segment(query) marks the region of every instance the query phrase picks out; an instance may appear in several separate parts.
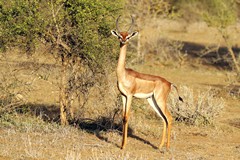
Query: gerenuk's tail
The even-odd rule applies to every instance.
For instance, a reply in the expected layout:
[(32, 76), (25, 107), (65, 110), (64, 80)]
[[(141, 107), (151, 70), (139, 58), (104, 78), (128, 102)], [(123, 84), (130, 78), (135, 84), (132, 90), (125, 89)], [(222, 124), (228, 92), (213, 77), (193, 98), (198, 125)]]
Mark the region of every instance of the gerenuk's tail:
[(176, 86), (173, 84), (170, 85), (175, 88), (177, 92), (179, 99), (179, 100), (183, 102), (182, 96), (181, 98), (179, 95), (179, 94), (177, 86)]

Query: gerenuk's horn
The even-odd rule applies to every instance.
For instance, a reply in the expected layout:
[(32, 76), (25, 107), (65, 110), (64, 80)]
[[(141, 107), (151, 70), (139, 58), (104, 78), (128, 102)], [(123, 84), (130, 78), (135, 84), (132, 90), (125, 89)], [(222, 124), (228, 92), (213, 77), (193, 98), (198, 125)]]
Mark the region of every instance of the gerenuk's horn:
[(132, 20), (130, 28), (128, 30), (129, 33), (133, 32), (132, 31), (132, 29), (134, 25), (134, 20), (132, 16), (131, 17)]
[(116, 21), (116, 28), (119, 33), (120, 33), (120, 30), (118, 26), (118, 21), (121, 16), (120, 14)]

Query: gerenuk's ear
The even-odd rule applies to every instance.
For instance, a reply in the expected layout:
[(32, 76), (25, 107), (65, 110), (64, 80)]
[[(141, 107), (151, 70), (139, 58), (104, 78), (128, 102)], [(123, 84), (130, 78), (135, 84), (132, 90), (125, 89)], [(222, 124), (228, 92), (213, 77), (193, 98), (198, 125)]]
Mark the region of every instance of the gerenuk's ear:
[(111, 30), (112, 35), (116, 36), (116, 37), (120, 38), (120, 35), (118, 34), (119, 33), (114, 30)]
[(125, 38), (130, 39), (136, 36), (137, 34), (138, 36), (138, 31), (135, 31), (133, 32)]

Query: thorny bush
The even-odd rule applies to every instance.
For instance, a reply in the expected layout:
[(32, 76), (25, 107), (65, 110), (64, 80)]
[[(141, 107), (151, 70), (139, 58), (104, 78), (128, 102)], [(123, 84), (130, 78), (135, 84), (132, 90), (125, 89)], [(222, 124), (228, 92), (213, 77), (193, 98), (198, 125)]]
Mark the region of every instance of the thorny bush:
[(169, 103), (170, 109), (175, 120), (181, 122), (191, 125), (206, 125), (213, 124), (215, 119), (220, 113), (224, 107), (225, 103), (223, 99), (221, 97), (217, 97), (217, 91), (211, 88), (210, 88), (204, 92), (198, 91), (194, 92), (193, 89), (189, 88), (190, 87), (182, 86), (184, 87), (180, 87), (180, 93), (183, 94), (182, 97), (185, 101), (183, 103), (178, 101), (178, 99), (176, 99), (174, 95), (176, 93), (170, 94)]

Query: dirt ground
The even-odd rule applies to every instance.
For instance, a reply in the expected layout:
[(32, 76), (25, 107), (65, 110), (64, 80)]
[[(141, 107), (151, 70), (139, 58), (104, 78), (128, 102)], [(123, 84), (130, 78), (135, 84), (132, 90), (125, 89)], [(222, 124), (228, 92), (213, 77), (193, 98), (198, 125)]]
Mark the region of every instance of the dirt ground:
[[(140, 72), (149, 73), (162, 76), (180, 86), (186, 86), (203, 91), (209, 87), (211, 87), (219, 91), (218, 95), (222, 97), (226, 103), (224, 109), (217, 118), (214, 125), (208, 126), (189, 126), (175, 122), (173, 125), (173, 129), (171, 137), (171, 147), (168, 151), (164, 149), (160, 151), (157, 148), (160, 143), (160, 139), (162, 132), (162, 120), (159, 118), (147, 118), (143, 119), (142, 113), (137, 110), (132, 111), (129, 128), (130, 132), (128, 138), (127, 146), (125, 150), (121, 150), (120, 147), (122, 137), (120, 131), (108, 131), (90, 132), (84, 129), (80, 129), (73, 126), (63, 127), (56, 124), (50, 124), (42, 121), (40, 117), (30, 118), (25, 115), (16, 115), (15, 125), (0, 126), (0, 160), (21, 159), (37, 160), (54, 159), (64, 159), (68, 160), (87, 159), (124, 159), (122, 160), (143, 159), (156, 160), (160, 159), (183, 160), (187, 159), (192, 160), (240, 160), (240, 102), (239, 95), (240, 83), (234, 83), (234, 85), (230, 85), (229, 77), (231, 77), (233, 73), (227, 70), (219, 69), (214, 66), (198, 65), (194, 66), (187, 64), (180, 68), (174, 67), (163, 66), (157, 63), (152, 63), (151, 59), (155, 57), (150, 57), (148, 62), (141, 65), (133, 66), (134, 69)], [(10, 62), (13, 66), (22, 68), (19, 74), (33, 82), (34, 88), (29, 95), (29, 103), (39, 104), (38, 107), (54, 107), (58, 102), (57, 72), (60, 71), (55, 67), (47, 67), (53, 65), (51, 57), (47, 57), (39, 59), (38, 55), (28, 60), (19, 54), (14, 54), (8, 58), (8, 65)], [(37, 67), (36, 58), (39, 64), (45, 64), (43, 68), (29, 74), (31, 67)], [(0, 65), (2, 71), (7, 69), (7, 66)], [(47, 77), (42, 76), (49, 72), (52, 74)], [(185, 34), (192, 33), (190, 29)], [(171, 38), (175, 31), (169, 34)], [(6, 64), (3, 60), (0, 64)], [(190, 42), (190, 38), (185, 40)], [(198, 39), (204, 39), (204, 36)], [(34, 61), (35, 66), (32, 66)], [(236, 89), (238, 93), (234, 92)]]

